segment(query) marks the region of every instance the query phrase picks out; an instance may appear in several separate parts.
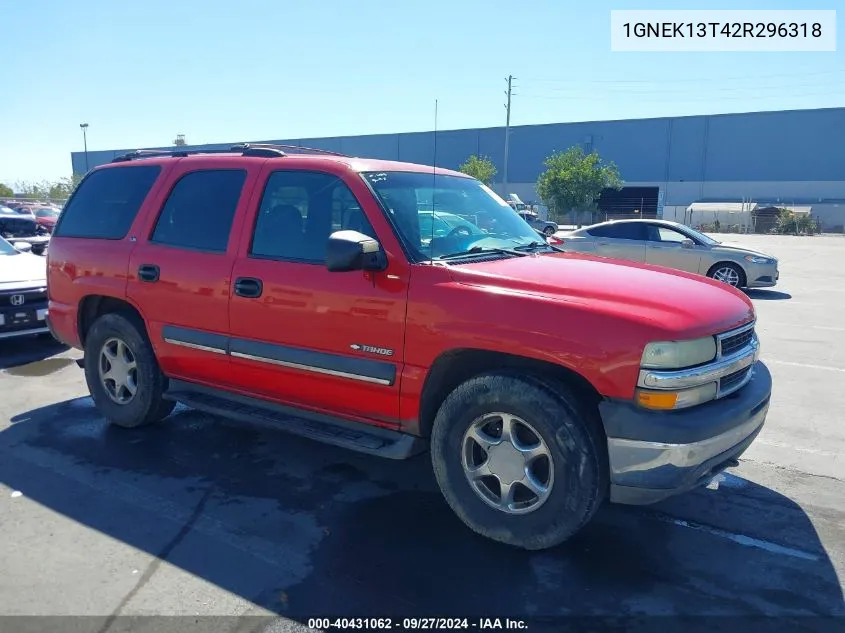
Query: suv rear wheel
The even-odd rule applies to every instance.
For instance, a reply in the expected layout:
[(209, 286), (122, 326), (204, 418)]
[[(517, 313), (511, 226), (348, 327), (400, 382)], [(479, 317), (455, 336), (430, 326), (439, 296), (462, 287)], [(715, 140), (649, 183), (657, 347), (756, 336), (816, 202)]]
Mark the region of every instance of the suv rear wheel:
[(162, 399), (165, 379), (159, 368), (151, 345), (145, 333), (128, 317), (115, 313), (109, 313), (98, 318), (91, 327), (85, 342), (85, 377), (91, 396), (99, 410), (110, 423), (125, 428), (133, 428), (160, 421), (172, 412), (176, 403)]
[(607, 486), (607, 465), (596, 413), (592, 413), (564, 386), (553, 387), (531, 377), (492, 373), (467, 380), (447, 397), (436, 417), (432, 431), (431, 452), (436, 479), (450, 507), (469, 528), (490, 539), (529, 550), (545, 549), (563, 542), (583, 527), (592, 517), (604, 499)]

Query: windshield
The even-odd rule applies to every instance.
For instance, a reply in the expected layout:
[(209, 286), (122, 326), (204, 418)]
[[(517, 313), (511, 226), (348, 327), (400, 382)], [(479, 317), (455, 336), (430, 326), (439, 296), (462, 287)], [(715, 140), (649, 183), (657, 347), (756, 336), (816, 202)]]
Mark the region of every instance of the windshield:
[(361, 174), (371, 185), (387, 210), (400, 238), (415, 260), (422, 261), (471, 251), (477, 252), (528, 245), (534, 243), (545, 244), (535, 230), (502, 199), (489, 188), (477, 180), (463, 177), (407, 172), (368, 172)]
[(58, 212), (56, 209), (46, 208), (41, 208), (36, 211), (35, 215), (38, 217), (58, 217)]
[(686, 233), (690, 236), (708, 245), (714, 245), (722, 243), (698, 231), (689, 227), (684, 226), (681, 230)]
[(20, 253), (12, 246), (13, 245), (4, 239), (4, 238), (0, 237), (0, 256), (12, 255), (16, 255)]

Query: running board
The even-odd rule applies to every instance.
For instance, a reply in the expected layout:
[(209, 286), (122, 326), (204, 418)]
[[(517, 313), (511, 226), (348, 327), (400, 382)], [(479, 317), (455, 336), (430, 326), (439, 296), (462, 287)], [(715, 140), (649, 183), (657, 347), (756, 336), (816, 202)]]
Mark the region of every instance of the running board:
[(163, 395), (164, 399), (175, 401), (197, 410), (246, 423), (263, 423), (290, 433), (310, 439), (360, 452), (397, 460), (406, 459), (427, 450), (427, 443), (422, 439), (408, 434), (295, 409), (257, 399), (215, 390), (191, 383), (171, 379), (168, 391)]

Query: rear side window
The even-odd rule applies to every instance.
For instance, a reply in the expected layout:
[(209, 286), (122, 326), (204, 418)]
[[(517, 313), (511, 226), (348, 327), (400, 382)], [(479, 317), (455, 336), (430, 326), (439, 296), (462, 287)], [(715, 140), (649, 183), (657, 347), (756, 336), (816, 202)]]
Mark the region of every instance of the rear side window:
[(638, 223), (621, 223), (619, 224), (611, 224), (595, 228), (588, 231), (591, 236), (615, 239), (636, 240), (646, 240), (647, 234), (644, 224)]
[(227, 246), (236, 209), (246, 177), (246, 170), (204, 170), (190, 173), (182, 177), (173, 188), (162, 209), (155, 226), (151, 241), (177, 247), (210, 252), (226, 252)]
[(85, 178), (64, 209), (53, 236), (67, 237), (108, 239), (115, 240), (125, 237), (141, 206), (160, 173), (160, 167), (152, 165), (110, 168), (95, 171)]

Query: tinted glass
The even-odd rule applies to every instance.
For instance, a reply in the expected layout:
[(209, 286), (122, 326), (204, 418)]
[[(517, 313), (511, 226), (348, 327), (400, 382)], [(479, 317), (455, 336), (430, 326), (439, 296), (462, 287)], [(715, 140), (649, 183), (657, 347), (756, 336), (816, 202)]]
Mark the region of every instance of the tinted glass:
[(325, 262), (326, 246), (330, 233), (341, 230), (354, 230), (374, 238), (376, 235), (357, 200), (342, 180), (333, 175), (323, 173), (296, 171), (277, 171), (270, 176), (264, 191), (257, 218), (250, 252), (251, 256), (321, 264)]
[(679, 243), (689, 239), (687, 236), (677, 231), (664, 227), (653, 227), (657, 235), (657, 239), (662, 242), (670, 242)]
[(246, 177), (245, 170), (205, 170), (186, 174), (174, 186), (160, 214), (151, 238), (152, 242), (190, 249), (214, 252), (226, 252), (232, 224), (236, 209)]
[(159, 174), (161, 167), (150, 165), (139, 165), (95, 170), (83, 180), (64, 209), (53, 236), (110, 239), (121, 239), (126, 235), (142, 204)]
[(639, 240), (645, 240), (647, 236), (645, 225), (638, 223), (619, 223), (617, 224), (610, 224), (593, 228), (588, 231), (589, 234), (596, 237), (602, 237), (614, 239)]

